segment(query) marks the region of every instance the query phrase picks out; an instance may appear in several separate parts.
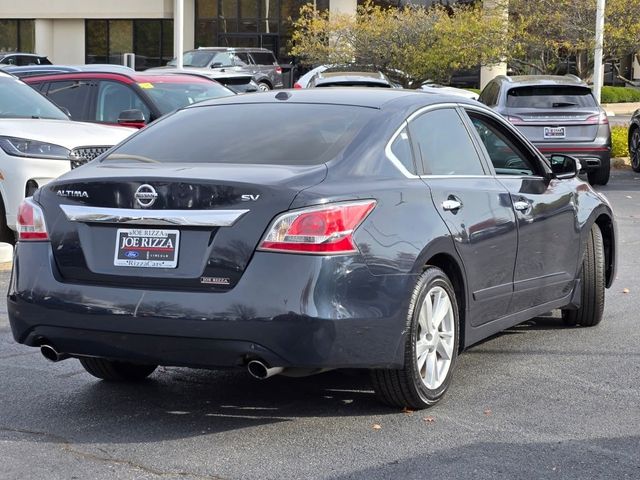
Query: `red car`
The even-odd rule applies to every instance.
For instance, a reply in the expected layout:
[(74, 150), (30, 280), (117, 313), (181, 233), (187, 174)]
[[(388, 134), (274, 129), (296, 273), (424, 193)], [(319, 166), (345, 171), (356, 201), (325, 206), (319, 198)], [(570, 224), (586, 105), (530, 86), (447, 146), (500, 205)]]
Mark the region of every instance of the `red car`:
[(109, 124), (116, 124), (140, 128), (162, 116), (182, 107), (204, 100), (234, 95), (233, 91), (213, 80), (203, 77), (186, 74), (181, 74), (122, 72), (103, 72), (75, 72), (51, 74), (24, 78), (25, 82), (40, 92), (62, 108), (67, 110), (73, 120)]

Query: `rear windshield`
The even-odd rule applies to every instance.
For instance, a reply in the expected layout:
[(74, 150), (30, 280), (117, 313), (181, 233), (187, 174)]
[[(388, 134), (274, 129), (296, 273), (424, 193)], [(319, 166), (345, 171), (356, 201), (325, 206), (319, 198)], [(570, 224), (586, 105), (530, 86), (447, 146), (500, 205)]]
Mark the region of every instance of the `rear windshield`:
[(518, 108), (536, 108), (547, 109), (571, 107), (597, 107), (596, 101), (589, 88), (576, 86), (528, 86), (526, 87), (519, 87), (510, 89), (507, 94), (507, 107)]
[(261, 104), (236, 104), (207, 106), (182, 110), (142, 130), (106, 157), (103, 161), (136, 161), (158, 163), (164, 162), (299, 165), (315, 165), (329, 161), (345, 148), (375, 113), (375, 109), (351, 106), (314, 104), (265, 103)]
[(139, 85), (152, 99), (162, 115), (197, 102), (221, 97), (234, 95), (234, 93), (225, 87), (217, 83), (209, 81), (200, 81), (196, 82), (181, 82), (177, 83), (163, 82), (147, 82), (139, 83)]

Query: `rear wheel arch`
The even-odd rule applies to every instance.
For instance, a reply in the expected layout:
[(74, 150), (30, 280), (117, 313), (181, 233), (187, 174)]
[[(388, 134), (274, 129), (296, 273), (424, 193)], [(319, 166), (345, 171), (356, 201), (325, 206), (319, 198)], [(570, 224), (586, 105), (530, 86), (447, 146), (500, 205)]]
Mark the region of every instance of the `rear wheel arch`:
[(429, 258), (422, 269), (432, 266), (440, 268), (446, 274), (454, 288), (454, 291), (458, 308), (460, 322), (459, 329), (458, 351), (462, 351), (464, 348), (466, 324), (466, 307), (467, 303), (466, 292), (466, 284), (464, 280), (464, 273), (461, 265), (456, 258), (448, 253), (438, 253)]

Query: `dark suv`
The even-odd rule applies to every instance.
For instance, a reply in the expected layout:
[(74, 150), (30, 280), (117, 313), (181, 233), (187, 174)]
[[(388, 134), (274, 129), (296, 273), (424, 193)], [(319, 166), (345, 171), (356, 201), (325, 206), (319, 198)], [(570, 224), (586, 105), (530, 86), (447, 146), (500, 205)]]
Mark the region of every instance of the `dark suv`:
[(16, 52), (0, 52), (0, 66), (9, 65), (16, 65), (20, 66), (31, 65), (51, 65), (51, 61), (49, 61), (47, 57), (35, 54)]
[(505, 117), (513, 124), (546, 155), (560, 152), (579, 158), (591, 184), (607, 184), (610, 175), (611, 135), (608, 118), (596, 100), (587, 84), (574, 75), (564, 76), (499, 76), (492, 80), (482, 91), (479, 101), (489, 106)]
[[(283, 87), (283, 80), (282, 69), (279, 65), (276, 58), (271, 50), (264, 48), (238, 48), (216, 47), (201, 47), (194, 50), (189, 50), (183, 54), (183, 64), (184, 68), (215, 69), (237, 69), (241, 71), (248, 71), (252, 73), (260, 91), (265, 91)], [(166, 64), (170, 66), (175, 66), (175, 59)]]

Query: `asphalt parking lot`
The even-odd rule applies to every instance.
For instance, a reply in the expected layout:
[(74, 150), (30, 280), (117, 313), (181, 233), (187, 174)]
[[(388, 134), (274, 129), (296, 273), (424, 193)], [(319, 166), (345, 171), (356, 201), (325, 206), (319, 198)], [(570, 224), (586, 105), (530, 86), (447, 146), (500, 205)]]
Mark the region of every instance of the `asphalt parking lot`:
[[(517, 479), (640, 479), (640, 287), (637, 280), (640, 267), (640, 175), (628, 170), (614, 171), (609, 185), (601, 189), (611, 199), (617, 216), (620, 248), (618, 279), (607, 293), (604, 323), (594, 329), (565, 328), (556, 316), (539, 317), (477, 345), (461, 355), (453, 385), (445, 399), (431, 410), (416, 412), (391, 410), (376, 403), (366, 376), (353, 372), (332, 372), (303, 379), (276, 377), (260, 383), (241, 371), (212, 372), (173, 368), (159, 369), (147, 382), (137, 385), (119, 385), (96, 381), (73, 359), (51, 365), (36, 350), (15, 344), (9, 330), (4, 299), (0, 300), (0, 479), (426, 479), (430, 478)], [(1, 287), (6, 291), (9, 272), (0, 272)]]

